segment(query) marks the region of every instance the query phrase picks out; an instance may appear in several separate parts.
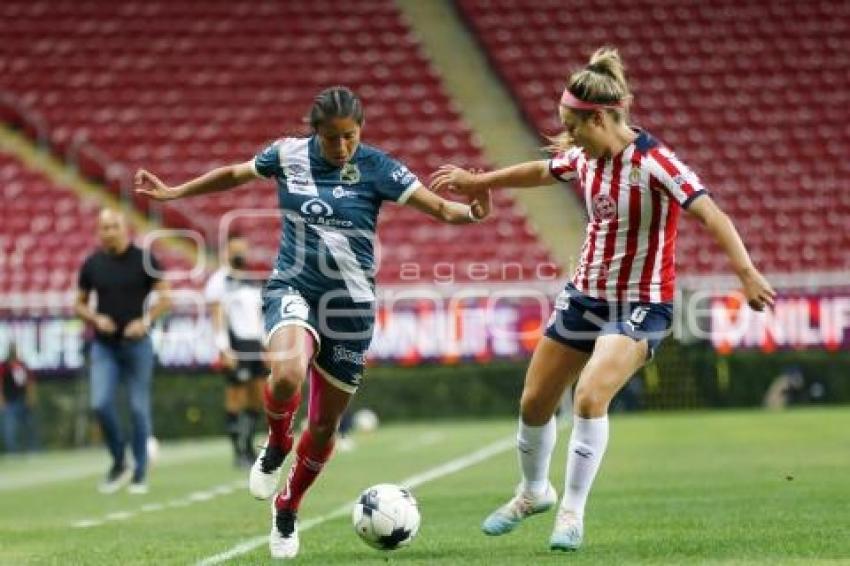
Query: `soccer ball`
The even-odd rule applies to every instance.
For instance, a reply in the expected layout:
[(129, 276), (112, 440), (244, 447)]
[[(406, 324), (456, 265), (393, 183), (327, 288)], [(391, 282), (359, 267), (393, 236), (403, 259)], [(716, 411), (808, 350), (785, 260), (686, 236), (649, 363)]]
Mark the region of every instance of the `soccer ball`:
[(392, 550), (409, 545), (416, 535), (420, 525), (420, 516), (416, 500), (408, 489), (390, 484), (378, 484), (363, 491), (353, 508), (352, 519), (355, 531), (366, 544), (380, 550)]
[(379, 424), (379, 420), (377, 415), (372, 409), (364, 408), (355, 412), (352, 417), (355, 430), (362, 432), (374, 432), (377, 428)]

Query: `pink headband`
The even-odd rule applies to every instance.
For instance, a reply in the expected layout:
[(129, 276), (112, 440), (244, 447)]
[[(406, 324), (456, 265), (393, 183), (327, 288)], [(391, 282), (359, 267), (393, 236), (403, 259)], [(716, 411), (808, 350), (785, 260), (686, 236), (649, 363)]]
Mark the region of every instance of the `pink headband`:
[(616, 109), (621, 109), (625, 107), (625, 101), (623, 100), (611, 103), (596, 103), (584, 101), (577, 98), (566, 88), (561, 98), (560, 104), (571, 109), (580, 110), (593, 110)]

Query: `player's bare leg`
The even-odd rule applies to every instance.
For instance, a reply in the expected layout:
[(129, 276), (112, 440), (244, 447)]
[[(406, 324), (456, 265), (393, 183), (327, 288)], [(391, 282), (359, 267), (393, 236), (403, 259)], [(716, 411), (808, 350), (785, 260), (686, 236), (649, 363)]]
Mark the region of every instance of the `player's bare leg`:
[(558, 510), (550, 544), (551, 549), (568, 551), (579, 549), (583, 539), (583, 520), (585, 504), (605, 451), (608, 439), (608, 406), (615, 395), (645, 362), (648, 344), (645, 340), (638, 342), (629, 337), (620, 335), (605, 335), (597, 339), (593, 354), (581, 373), (576, 389), (574, 403), (574, 422), (568, 449), (564, 494)]
[(269, 429), (269, 439), (251, 469), (249, 480), (249, 489), (252, 495), (259, 499), (267, 499), (275, 493), (279, 484), (282, 464), (287, 454), (291, 451), (293, 444), (292, 424), (301, 402), (301, 388), (315, 349), (314, 338), (303, 326), (283, 326), (275, 332), (269, 343), (271, 373), (265, 387), (265, 407)]
[(520, 404), (520, 419), (518, 429), (518, 456), (523, 478), (516, 490), (514, 497), (487, 517), (482, 525), (483, 533), (494, 536), (505, 534), (515, 529), (524, 518), (546, 511), (557, 503), (557, 493), (548, 478), (549, 466), (556, 438), (556, 427), (554, 414), (566, 389), (574, 383), (588, 359), (588, 354), (562, 344), (548, 337), (543, 337), (536, 348), (528, 369)]
[(296, 458), (291, 468), (284, 488), (275, 499), (272, 508), (272, 525), (269, 542), (272, 558), (293, 558), (298, 554), (299, 540), (296, 520), (298, 510), (303, 497), (319, 475), (332, 454), (339, 422), (353, 394), (342, 390), (329, 383), (314, 366), (310, 371), (310, 396), (308, 408), (308, 428), (301, 434), (296, 451)]

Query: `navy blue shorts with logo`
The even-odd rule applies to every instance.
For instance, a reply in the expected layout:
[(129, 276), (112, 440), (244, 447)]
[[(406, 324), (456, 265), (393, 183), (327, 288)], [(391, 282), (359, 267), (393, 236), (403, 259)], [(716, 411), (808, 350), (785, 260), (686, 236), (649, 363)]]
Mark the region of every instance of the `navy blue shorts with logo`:
[(365, 366), (366, 353), (371, 343), (374, 330), (374, 303), (355, 303), (344, 298), (332, 298), (325, 301), (306, 297), (296, 289), (279, 280), (270, 280), (263, 291), (263, 311), (267, 345), (274, 333), (282, 327), (294, 325), (303, 327), (312, 334), (318, 345), (318, 351), (313, 360), (314, 365), (330, 383), (347, 392), (354, 393), (361, 382)]
[(583, 294), (570, 282), (556, 299), (555, 309), (551, 316), (545, 332), (547, 337), (584, 352), (592, 353), (596, 339), (600, 336), (614, 334), (627, 336), (637, 341), (646, 339), (648, 343), (647, 359), (651, 358), (663, 339), (670, 334), (672, 323), (672, 305), (667, 303), (628, 302), (618, 303), (593, 298)]

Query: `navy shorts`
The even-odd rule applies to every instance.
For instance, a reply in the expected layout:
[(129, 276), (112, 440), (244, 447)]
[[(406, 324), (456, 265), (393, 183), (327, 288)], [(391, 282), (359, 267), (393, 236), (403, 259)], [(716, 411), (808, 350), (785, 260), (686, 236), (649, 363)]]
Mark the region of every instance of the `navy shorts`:
[(229, 385), (238, 385), (246, 383), (253, 379), (264, 379), (268, 374), (268, 369), (263, 360), (263, 353), (264, 349), (260, 340), (242, 340), (231, 336), (231, 348), (236, 354), (236, 366), (231, 370), (226, 373), (226, 380)]
[(651, 358), (663, 339), (670, 334), (672, 323), (672, 304), (663, 303), (630, 302), (616, 303), (594, 298), (584, 295), (570, 283), (556, 298), (555, 309), (551, 316), (545, 332), (547, 337), (584, 352), (591, 353), (599, 336), (614, 334), (627, 336), (637, 341), (646, 339), (648, 343), (647, 359)]
[(374, 303), (355, 303), (344, 298), (331, 299), (326, 301), (312, 299), (304, 296), (296, 289), (280, 281), (274, 280), (268, 283), (263, 293), (263, 311), (267, 345), (273, 334), (281, 327), (294, 325), (303, 327), (313, 336), (318, 346), (318, 351), (313, 360), (313, 364), (330, 383), (346, 392), (354, 393), (361, 382), (364, 371), (367, 351), (371, 343), (374, 330)]

